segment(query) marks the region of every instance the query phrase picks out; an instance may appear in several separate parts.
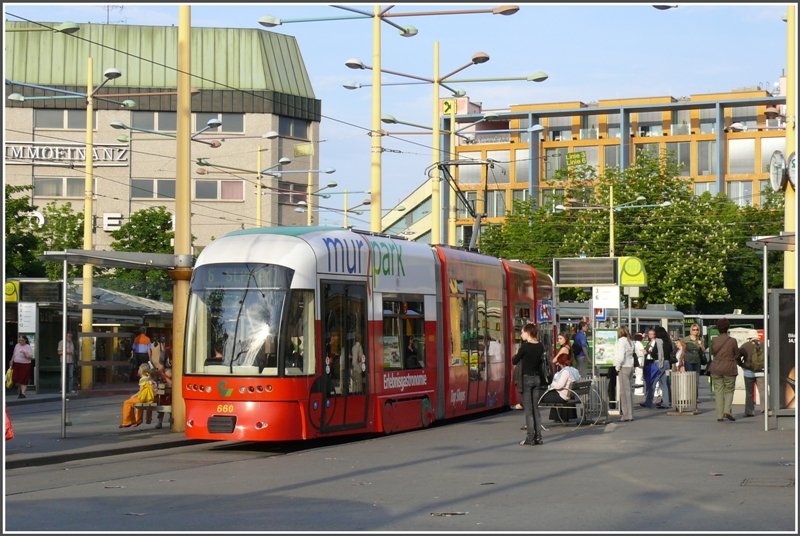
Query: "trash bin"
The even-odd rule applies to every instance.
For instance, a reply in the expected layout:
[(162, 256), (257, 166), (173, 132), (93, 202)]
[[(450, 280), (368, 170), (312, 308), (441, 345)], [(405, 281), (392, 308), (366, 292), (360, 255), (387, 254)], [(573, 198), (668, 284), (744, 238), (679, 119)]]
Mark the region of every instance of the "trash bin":
[(680, 412), (697, 413), (697, 393), (698, 389), (697, 382), (697, 372), (692, 371), (686, 372), (673, 372), (671, 374), (671, 387), (672, 405), (675, 411)]

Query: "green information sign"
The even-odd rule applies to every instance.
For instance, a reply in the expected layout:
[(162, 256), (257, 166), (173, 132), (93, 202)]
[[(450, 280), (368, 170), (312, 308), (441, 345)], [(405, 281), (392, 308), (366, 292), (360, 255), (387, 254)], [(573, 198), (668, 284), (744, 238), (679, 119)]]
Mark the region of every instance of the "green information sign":
[(580, 164), (585, 164), (587, 161), (585, 152), (572, 152), (570, 153), (566, 153), (565, 158), (566, 156), (566, 162), (568, 166)]

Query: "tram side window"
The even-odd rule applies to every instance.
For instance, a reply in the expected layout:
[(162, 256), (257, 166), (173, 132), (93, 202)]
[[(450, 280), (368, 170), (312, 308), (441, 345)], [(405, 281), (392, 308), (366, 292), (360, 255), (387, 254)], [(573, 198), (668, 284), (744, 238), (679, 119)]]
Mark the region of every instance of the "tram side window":
[(425, 352), (424, 319), (424, 307), (422, 299), (405, 299), (398, 297), (383, 300), (383, 316), (384, 334), (383, 338), (384, 354), (384, 370), (400, 370), (421, 369), (426, 367)]
[(284, 338), (284, 368), (286, 376), (314, 375), (316, 367), (314, 345), (314, 324), (313, 291), (307, 290), (294, 290), (291, 295), (287, 313), (286, 332)]

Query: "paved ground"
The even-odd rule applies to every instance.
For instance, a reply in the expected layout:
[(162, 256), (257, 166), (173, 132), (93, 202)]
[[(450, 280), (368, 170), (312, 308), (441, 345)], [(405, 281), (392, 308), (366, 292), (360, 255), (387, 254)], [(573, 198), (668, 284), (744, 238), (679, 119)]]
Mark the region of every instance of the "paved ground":
[[(588, 530), (593, 531), (776, 531), (797, 534), (796, 450), (796, 418), (779, 418), (777, 430), (764, 431), (764, 417), (741, 419), (742, 405), (734, 405), (735, 422), (717, 422), (706, 385), (701, 385), (700, 414), (675, 417), (666, 411), (636, 408), (633, 423), (584, 426), (578, 429), (553, 425), (544, 435), (544, 446), (520, 447), (522, 411), (511, 411), (437, 427), (368, 440), (329, 445), (283, 457), (249, 461), (249, 470), (236, 469), (235, 492), (255, 502), (238, 506), (276, 520), (275, 530), (325, 530), (526, 531)], [(132, 384), (126, 392), (97, 392), (71, 400), (66, 438), (61, 437), (61, 402), (58, 395), (32, 395), (24, 402), (11, 397), (8, 402), (17, 437), (6, 443), (6, 469), (190, 444), (180, 434), (147, 426), (123, 431), (117, 428), (121, 403), (135, 388)], [(233, 464), (209, 464), (190, 486), (199, 491), (207, 481), (229, 482)], [(206, 511), (219, 500), (216, 495), (197, 505), (196, 518), (209, 522)], [(164, 521), (163, 530), (187, 530), (185, 515)], [(204, 528), (241, 528), (228, 517)], [(324, 526), (318, 516), (304, 515), (310, 511), (327, 512)]]

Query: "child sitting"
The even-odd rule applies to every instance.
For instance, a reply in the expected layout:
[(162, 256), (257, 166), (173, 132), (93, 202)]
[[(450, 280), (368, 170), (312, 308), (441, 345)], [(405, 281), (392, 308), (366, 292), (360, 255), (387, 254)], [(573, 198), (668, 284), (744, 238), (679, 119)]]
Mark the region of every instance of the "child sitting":
[(122, 421), (118, 428), (125, 428), (139, 426), (142, 422), (142, 411), (135, 408), (135, 405), (141, 403), (151, 403), (155, 400), (154, 391), (154, 387), (151, 378), (151, 369), (149, 363), (142, 363), (139, 367), (137, 373), (139, 377), (139, 391), (124, 401), (122, 409)]

